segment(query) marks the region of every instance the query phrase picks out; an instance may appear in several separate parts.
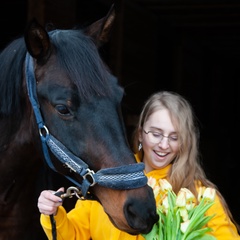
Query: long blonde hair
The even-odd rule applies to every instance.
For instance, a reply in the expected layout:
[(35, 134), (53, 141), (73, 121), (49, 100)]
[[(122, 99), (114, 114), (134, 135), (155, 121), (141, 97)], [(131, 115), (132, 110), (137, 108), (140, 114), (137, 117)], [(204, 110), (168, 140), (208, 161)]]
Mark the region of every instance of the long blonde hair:
[[(143, 126), (148, 119), (150, 115), (160, 109), (166, 109), (169, 111), (171, 119), (175, 128), (179, 135), (181, 143), (179, 152), (174, 160), (173, 160), (171, 169), (168, 173), (168, 179), (176, 193), (183, 187), (187, 188), (194, 193), (197, 199), (197, 188), (196, 183), (202, 184), (203, 186), (215, 188), (224, 208), (226, 212), (239, 229), (239, 227), (234, 220), (226, 202), (214, 183), (207, 179), (206, 175), (201, 165), (199, 149), (199, 131), (196, 116), (195, 118), (194, 112), (189, 102), (180, 95), (174, 92), (166, 91), (162, 91), (154, 94), (147, 100), (140, 115), (139, 120), (133, 135), (133, 149), (136, 154), (138, 152), (139, 140), (139, 133), (142, 129)], [(141, 150), (141, 154), (143, 158), (144, 152)]]

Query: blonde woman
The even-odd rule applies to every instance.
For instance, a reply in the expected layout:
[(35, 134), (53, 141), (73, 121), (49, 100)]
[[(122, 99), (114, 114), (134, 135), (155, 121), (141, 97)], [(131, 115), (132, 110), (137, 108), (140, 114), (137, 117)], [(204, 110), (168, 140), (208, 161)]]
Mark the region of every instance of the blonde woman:
[[(187, 188), (197, 197), (199, 187), (211, 187), (217, 190), (216, 186), (207, 179), (199, 161), (198, 138), (198, 129), (195, 120), (192, 108), (188, 101), (178, 94), (173, 92), (163, 91), (154, 94), (148, 99), (144, 106), (136, 129), (134, 135), (133, 145), (137, 160), (145, 163), (145, 170), (148, 177), (153, 177), (156, 179), (164, 178), (169, 180), (176, 194), (182, 187)], [(229, 209), (222, 195), (217, 191), (217, 196), (215, 200), (215, 204), (207, 211), (207, 215), (217, 214), (207, 225), (214, 230), (210, 233), (219, 240), (229, 240), (240, 239), (239, 232), (239, 227), (233, 219)]]

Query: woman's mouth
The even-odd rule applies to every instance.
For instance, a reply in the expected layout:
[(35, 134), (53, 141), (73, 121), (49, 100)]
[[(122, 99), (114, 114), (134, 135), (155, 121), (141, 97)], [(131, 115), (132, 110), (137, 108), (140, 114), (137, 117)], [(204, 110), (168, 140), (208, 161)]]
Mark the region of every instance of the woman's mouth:
[(154, 151), (156, 155), (158, 155), (160, 157), (165, 157), (170, 153), (165, 153), (157, 151)]

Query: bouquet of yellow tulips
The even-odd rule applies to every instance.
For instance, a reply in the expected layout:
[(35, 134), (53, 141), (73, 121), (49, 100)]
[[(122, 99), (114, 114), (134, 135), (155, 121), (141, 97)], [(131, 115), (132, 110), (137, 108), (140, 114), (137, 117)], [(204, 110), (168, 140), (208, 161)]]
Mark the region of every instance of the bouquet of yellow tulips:
[(214, 204), (214, 200), (216, 193), (215, 189), (209, 188), (200, 188), (198, 198), (198, 205), (195, 197), (192, 192), (185, 188), (181, 188), (177, 195), (173, 192), (171, 184), (165, 179), (160, 179), (158, 183), (155, 178), (149, 177), (148, 183), (153, 189), (154, 194), (156, 199), (157, 207), (157, 211), (159, 216), (159, 220), (153, 227), (150, 233), (141, 235), (147, 240), (191, 240), (195, 239), (202, 240), (216, 240), (216, 238), (208, 234), (212, 229), (206, 226), (207, 222), (215, 215), (209, 216), (205, 216), (205, 212)]

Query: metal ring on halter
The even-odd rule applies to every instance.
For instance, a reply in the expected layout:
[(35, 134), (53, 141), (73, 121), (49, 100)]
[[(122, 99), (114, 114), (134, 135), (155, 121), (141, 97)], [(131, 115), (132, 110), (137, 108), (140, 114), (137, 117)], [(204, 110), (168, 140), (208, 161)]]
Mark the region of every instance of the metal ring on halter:
[[(96, 183), (96, 182), (93, 176), (95, 173), (93, 170), (87, 169), (88, 172), (84, 175), (83, 174), (83, 179), (87, 179), (91, 184), (90, 185), (91, 187), (95, 185)], [(91, 179), (89, 179), (89, 177), (90, 175)], [(90, 180), (92, 181), (89, 181)]]
[[(39, 128), (39, 133), (42, 139), (44, 136), (44, 138), (49, 135), (49, 131), (47, 127), (45, 126), (47, 125), (43, 125), (43, 127)], [(45, 134), (43, 134), (43, 129), (45, 132)]]

